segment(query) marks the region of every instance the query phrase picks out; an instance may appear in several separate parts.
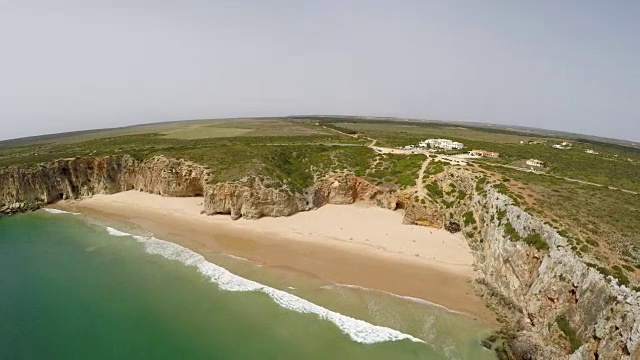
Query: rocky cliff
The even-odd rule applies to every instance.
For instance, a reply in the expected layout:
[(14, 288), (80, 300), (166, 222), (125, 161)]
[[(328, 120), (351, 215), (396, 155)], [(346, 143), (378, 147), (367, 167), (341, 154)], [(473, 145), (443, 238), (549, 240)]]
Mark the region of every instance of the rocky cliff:
[(194, 196), (203, 194), (207, 172), (204, 167), (186, 161), (157, 157), (141, 162), (127, 156), (100, 157), (65, 159), (31, 168), (23, 168), (11, 167), (0, 170), (0, 213), (6, 214), (34, 210), (61, 199), (75, 199), (96, 194), (108, 194), (135, 189), (165, 196)]
[(266, 216), (289, 216), (301, 211), (306, 211), (327, 204), (349, 204), (360, 202), (392, 209), (396, 208), (396, 198), (385, 189), (374, 185), (349, 173), (336, 173), (320, 178), (315, 185), (298, 193), (279, 187), (271, 187), (263, 180), (257, 177), (249, 177), (233, 182), (208, 184), (209, 172), (205, 167), (191, 162), (158, 156), (144, 161), (138, 161), (128, 156), (99, 157), (64, 159), (32, 168), (9, 167), (0, 170), (0, 215), (33, 210), (59, 200), (87, 197), (96, 194), (110, 194), (133, 189), (169, 197), (204, 196), (204, 213), (209, 214), (229, 214), (235, 219), (242, 217), (254, 219)]
[(265, 216), (286, 216), (328, 204), (366, 203), (391, 209), (405, 208), (405, 222), (410, 223), (459, 229), (464, 233), (475, 253), (482, 283), (501, 313), (508, 315), (510, 326), (505, 344), (500, 349), (501, 356), (519, 359), (561, 359), (580, 360), (603, 359), (640, 359), (640, 298), (638, 294), (584, 264), (570, 249), (566, 241), (551, 228), (515, 205), (512, 199), (480, 180), (477, 175), (462, 168), (451, 167), (429, 179), (430, 191), (411, 190), (401, 193), (394, 193), (347, 173), (334, 173), (318, 179), (314, 186), (299, 192), (273, 187), (263, 179), (251, 177), (235, 182), (208, 184), (209, 172), (204, 167), (186, 161), (157, 157), (141, 162), (127, 156), (61, 160), (29, 169), (9, 168), (0, 170), (0, 212), (5, 214), (33, 210), (55, 201), (135, 189), (165, 196), (204, 196), (204, 212), (208, 214), (229, 214), (234, 218), (244, 217), (253, 219)]
[(430, 179), (438, 188), (427, 202), (414, 197), (408, 205), (405, 221), (412, 223), (448, 224), (453, 223), (459, 224), (475, 253), (477, 266), (482, 276), (482, 282), (494, 300), (499, 300), (501, 311), (509, 310), (510, 335), (502, 352), (502, 356), (520, 359), (628, 359), (640, 359), (640, 294), (618, 284), (614, 278), (605, 276), (587, 265), (572, 252), (567, 241), (548, 225), (519, 208), (509, 196), (501, 193), (474, 174), (461, 168), (451, 167)]
[(260, 179), (256, 177), (250, 177), (236, 182), (215, 184), (207, 187), (205, 193), (204, 212), (209, 215), (216, 214), (230, 214), (232, 218), (237, 219), (241, 217), (252, 219), (268, 216), (274, 217), (291, 215), (301, 211), (307, 211), (328, 204), (351, 204), (358, 202), (370, 204), (392, 209), (396, 209), (396, 198), (386, 190), (348, 173), (333, 173), (321, 178), (311, 187), (299, 193), (289, 191), (286, 189), (269, 187)]

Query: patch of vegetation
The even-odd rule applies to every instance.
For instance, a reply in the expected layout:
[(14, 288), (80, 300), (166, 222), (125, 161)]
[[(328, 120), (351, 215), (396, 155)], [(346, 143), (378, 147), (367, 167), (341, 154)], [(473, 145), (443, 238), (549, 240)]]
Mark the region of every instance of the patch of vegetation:
[(505, 235), (510, 238), (511, 241), (518, 241), (522, 240), (521, 236), (509, 221), (507, 221), (504, 226)]
[(468, 211), (463, 214), (463, 222), (465, 226), (469, 226), (473, 225), (477, 223), (476, 219), (474, 217), (473, 211)]
[(561, 332), (565, 335), (571, 347), (571, 353), (575, 352), (582, 344), (582, 340), (578, 336), (576, 330), (572, 327), (567, 319), (564, 315), (560, 315), (556, 317), (556, 323)]
[(386, 182), (403, 187), (415, 186), (419, 170), (424, 160), (423, 155), (409, 155), (387, 154), (381, 158), (376, 168), (366, 173), (368, 177), (375, 179), (385, 179)]
[(623, 269), (616, 265), (611, 268), (611, 270), (599, 265), (592, 263), (586, 262), (588, 263), (584, 263), (589, 267), (596, 269), (599, 272), (606, 277), (610, 276), (617, 279), (619, 285), (629, 286), (630, 282), (629, 278), (625, 275)]
[(501, 222), (506, 216), (506, 210), (501, 210), (496, 213), (497, 217), (497, 219)]
[(475, 188), (476, 192), (480, 192), (484, 190), (484, 185), (487, 183), (488, 179), (487, 177), (481, 177), (476, 183), (476, 184)]
[(456, 195), (456, 200), (461, 201), (462, 201), (467, 198), (466, 197), (467, 195), (465, 191), (461, 190), (459, 190), (458, 193), (457, 197)]
[(586, 243), (594, 247), (598, 247), (600, 246), (599, 243), (595, 240), (589, 237), (585, 239)]
[(633, 258), (633, 254), (627, 249), (625, 249), (622, 251), (622, 255), (629, 258)]
[(533, 247), (541, 251), (547, 251), (549, 248), (549, 246), (545, 239), (539, 234), (535, 233), (531, 233), (524, 238), (524, 242)]
[(623, 268), (629, 272), (633, 272), (632, 273), (636, 271), (636, 270), (633, 266), (626, 264), (621, 264), (622, 268)]
[(439, 186), (436, 182), (430, 182), (432, 183), (428, 183), (425, 187), (429, 194), (434, 198), (438, 199), (442, 199), (443, 197), (443, 193)]
[(519, 196), (510, 191), (506, 184), (502, 183), (497, 183), (499, 184), (494, 184), (493, 186), (498, 192), (499, 193), (508, 197), (513, 201), (514, 205), (519, 206), (520, 206)]
[(324, 122), (320, 122), (320, 125), (325, 127), (331, 129), (347, 134), (354, 135), (358, 134), (359, 132), (353, 129), (347, 127), (343, 127), (335, 124), (333, 123)]
[(446, 167), (450, 165), (449, 163), (437, 160), (433, 161), (430, 161), (425, 170), (425, 175), (436, 175), (443, 172), (444, 171)]

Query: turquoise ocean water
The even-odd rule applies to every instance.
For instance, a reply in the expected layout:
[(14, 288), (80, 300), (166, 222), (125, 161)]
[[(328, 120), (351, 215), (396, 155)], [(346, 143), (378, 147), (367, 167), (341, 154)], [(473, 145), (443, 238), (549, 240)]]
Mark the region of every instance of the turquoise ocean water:
[(479, 341), (489, 331), (467, 317), (430, 304), (375, 291), (329, 283), (277, 269), (266, 268), (222, 254), (208, 254), (207, 259), (175, 244), (152, 238), (141, 229), (130, 228), (125, 224), (102, 224), (83, 215), (57, 214), (39, 211), (0, 219), (0, 359), (366, 359), (494, 359), (493, 353), (480, 348)]

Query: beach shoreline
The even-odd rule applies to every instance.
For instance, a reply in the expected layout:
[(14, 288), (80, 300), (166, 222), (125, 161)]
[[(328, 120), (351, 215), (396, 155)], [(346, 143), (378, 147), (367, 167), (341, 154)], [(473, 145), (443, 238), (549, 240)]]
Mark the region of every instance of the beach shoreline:
[(66, 201), (53, 204), (51, 208), (81, 213), (110, 220), (127, 222), (153, 233), (155, 237), (182, 245), (207, 257), (208, 253), (222, 253), (242, 258), (263, 266), (293, 271), (336, 283), (384, 291), (397, 295), (424, 300), (467, 315), (487, 325), (496, 326), (495, 316), (486, 306), (484, 300), (475, 294), (472, 284), (475, 275), (471, 251), (462, 236), (450, 234), (443, 230), (411, 225), (402, 225), (402, 214), (384, 209), (354, 205), (327, 205), (314, 211), (304, 212), (288, 217), (253, 220), (231, 220), (228, 215), (208, 216), (201, 214), (203, 198), (171, 198), (134, 191), (130, 191), (111, 195), (99, 195), (78, 201)]

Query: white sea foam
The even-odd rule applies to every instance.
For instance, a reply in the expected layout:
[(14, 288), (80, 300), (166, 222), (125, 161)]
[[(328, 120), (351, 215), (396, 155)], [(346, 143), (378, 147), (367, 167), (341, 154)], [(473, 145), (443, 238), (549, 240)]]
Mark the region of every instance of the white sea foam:
[(131, 236), (131, 234), (117, 230), (113, 228), (109, 227), (106, 227), (107, 231), (110, 235), (115, 236), (121, 237), (126, 236)]
[(333, 289), (337, 287), (350, 288), (367, 291), (373, 291), (383, 293), (390, 296), (403, 299), (409, 301), (417, 303), (426, 304), (430, 306), (438, 307), (451, 313), (461, 314), (464, 315), (464, 313), (454, 310), (450, 309), (445, 306), (422, 299), (409, 296), (400, 295), (393, 293), (381, 290), (367, 288), (356, 285), (344, 284), (335, 284), (331, 285), (328, 285), (321, 287), (327, 289)]
[(65, 214), (76, 215), (80, 215), (80, 213), (70, 212), (65, 211), (51, 208), (43, 208), (43, 210), (49, 213), (54, 214)]
[(242, 257), (236, 256), (231, 254), (225, 253), (224, 255), (228, 257), (233, 259), (242, 261), (247, 262), (253, 263), (252, 261)]
[[(186, 265), (196, 267), (199, 272), (218, 285), (221, 290), (240, 292), (261, 292), (267, 294), (279, 305), (287, 309), (300, 313), (316, 314), (320, 319), (331, 321), (344, 333), (348, 335), (353, 341), (365, 344), (370, 344), (388, 341), (409, 340), (416, 342), (423, 342), (422, 340), (396, 330), (371, 324), (327, 309), (296, 296), (241, 277), (230, 272), (224, 268), (207, 261), (203, 256), (179, 245), (151, 237), (133, 236), (134, 239), (143, 244), (147, 253), (160, 255), (168, 259), (180, 261)], [(131, 235), (112, 228), (107, 228), (108, 233), (115, 236), (127, 236)]]

